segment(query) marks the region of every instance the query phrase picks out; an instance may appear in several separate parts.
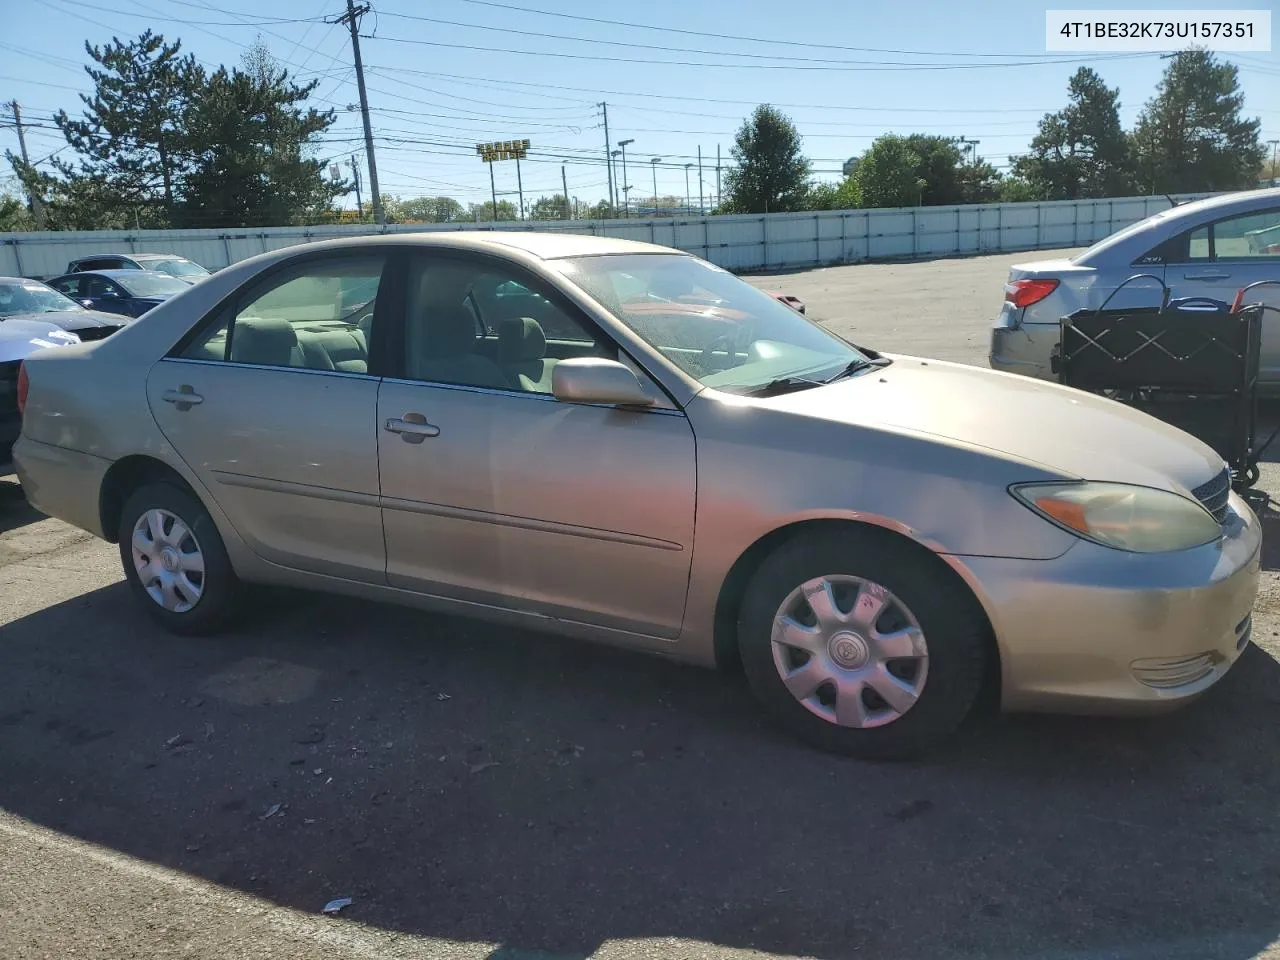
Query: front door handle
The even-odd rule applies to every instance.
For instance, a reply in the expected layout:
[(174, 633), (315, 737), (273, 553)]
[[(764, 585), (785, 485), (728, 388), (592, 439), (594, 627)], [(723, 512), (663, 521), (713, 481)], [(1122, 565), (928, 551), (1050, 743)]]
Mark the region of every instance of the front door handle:
[(1207, 271), (1199, 273), (1188, 273), (1184, 274), (1184, 279), (1190, 280), (1213, 281), (1224, 280), (1230, 278), (1230, 274), (1225, 272), (1217, 271)]
[(399, 434), (405, 442), (418, 444), (429, 437), (437, 437), (440, 432), (439, 427), (427, 422), (425, 416), (419, 413), (410, 412), (405, 414), (402, 418), (389, 418), (385, 421), (384, 429), (392, 433)]
[(195, 393), (193, 388), (189, 385), (183, 384), (177, 390), (166, 390), (162, 395), (162, 400), (176, 405), (177, 409), (184, 412), (193, 406), (202, 403), (204, 398), (200, 395)]

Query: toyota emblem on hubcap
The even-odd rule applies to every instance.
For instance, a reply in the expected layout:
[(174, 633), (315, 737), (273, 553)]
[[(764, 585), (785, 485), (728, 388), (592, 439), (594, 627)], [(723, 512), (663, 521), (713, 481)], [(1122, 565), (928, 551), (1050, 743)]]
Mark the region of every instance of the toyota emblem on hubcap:
[(832, 638), (829, 645), (829, 651), (832, 658), (838, 665), (847, 669), (854, 669), (865, 665), (869, 658), (869, 649), (865, 640), (856, 634), (848, 633), (839, 633)]

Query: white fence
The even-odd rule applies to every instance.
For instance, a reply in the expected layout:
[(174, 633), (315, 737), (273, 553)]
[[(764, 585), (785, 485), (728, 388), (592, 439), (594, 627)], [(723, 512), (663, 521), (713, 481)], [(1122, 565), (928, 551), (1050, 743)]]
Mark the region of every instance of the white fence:
[(1167, 198), (1150, 196), (1108, 199), (660, 219), (638, 219), (376, 226), (365, 224), (301, 227), (22, 233), (0, 234), (0, 275), (48, 278), (62, 273), (71, 259), (98, 253), (169, 252), (183, 255), (212, 269), (267, 251), (305, 242), (375, 233), (510, 229), (580, 233), (646, 241), (685, 250), (736, 271), (795, 268), (883, 259), (920, 258), (1085, 246), (1170, 205)]

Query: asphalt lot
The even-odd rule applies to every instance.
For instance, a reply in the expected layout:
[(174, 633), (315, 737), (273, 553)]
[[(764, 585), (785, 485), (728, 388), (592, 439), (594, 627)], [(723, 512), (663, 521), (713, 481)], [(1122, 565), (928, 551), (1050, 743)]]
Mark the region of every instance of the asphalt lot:
[[(0, 958), (462, 958), (803, 957), (1232, 960), (1280, 954), (1280, 824), (1277, 815), (1280, 683), (1280, 552), (1268, 549), (1252, 647), (1228, 677), (1197, 705), (1159, 720), (980, 717), (951, 749), (921, 764), (872, 765), (816, 754), (783, 737), (760, 718), (741, 680), (614, 650), (364, 603), (285, 592), (261, 593), (257, 614), (238, 632), (214, 640), (178, 641), (150, 626), (125, 593), (115, 549), (36, 514), (0, 480)], [(1011, 256), (924, 263), (841, 267), (752, 279), (803, 297), (813, 314), (871, 347), (984, 364), (987, 327)], [(327, 900), (354, 898), (338, 919), (318, 915)], [(1266, 463), (1261, 488), (1280, 490), (1280, 468)]]

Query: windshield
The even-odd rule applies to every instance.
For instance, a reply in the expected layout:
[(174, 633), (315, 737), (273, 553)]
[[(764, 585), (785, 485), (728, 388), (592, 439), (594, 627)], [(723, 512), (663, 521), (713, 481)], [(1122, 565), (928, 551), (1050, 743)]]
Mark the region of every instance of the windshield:
[(134, 271), (125, 276), (118, 275), (113, 278), (133, 297), (154, 297), (174, 295), (190, 288), (189, 284), (172, 277), (148, 271)]
[(552, 261), (552, 265), (687, 374), (706, 385), (732, 392), (752, 392), (781, 378), (798, 377), (822, 379), (865, 357), (855, 348), (787, 306), (721, 268), (687, 255), (591, 256)]
[(178, 258), (149, 261), (142, 261), (150, 270), (176, 277), (201, 277), (210, 275), (210, 271), (200, 265), (188, 260)]
[(21, 314), (82, 311), (84, 308), (73, 300), (45, 284), (33, 281), (0, 283), (0, 316), (12, 316)]

